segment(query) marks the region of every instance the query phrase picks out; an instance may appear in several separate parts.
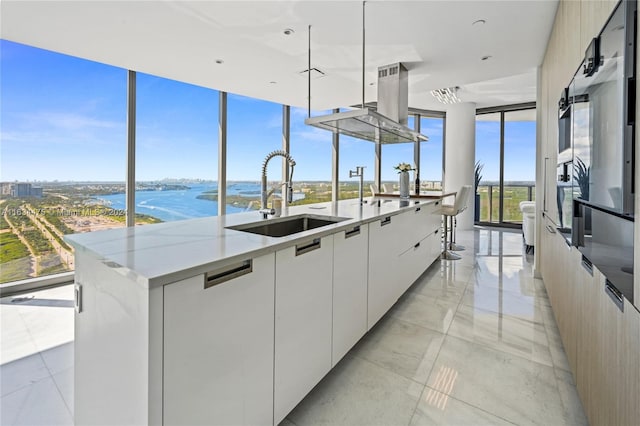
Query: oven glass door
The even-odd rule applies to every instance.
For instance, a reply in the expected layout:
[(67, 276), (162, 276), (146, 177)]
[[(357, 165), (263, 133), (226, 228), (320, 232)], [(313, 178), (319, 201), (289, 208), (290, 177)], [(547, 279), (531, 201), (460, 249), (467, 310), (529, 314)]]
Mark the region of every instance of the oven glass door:
[(571, 239), (571, 234), (573, 211), (573, 181), (572, 162), (568, 160), (567, 162), (559, 164), (557, 168), (557, 208), (558, 212), (557, 223), (557, 230), (563, 234), (564, 234), (569, 242)]

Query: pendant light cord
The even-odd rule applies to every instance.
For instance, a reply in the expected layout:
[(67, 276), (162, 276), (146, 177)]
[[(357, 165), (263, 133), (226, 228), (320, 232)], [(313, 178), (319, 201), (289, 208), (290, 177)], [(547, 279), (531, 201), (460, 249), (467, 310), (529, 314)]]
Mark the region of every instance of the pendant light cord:
[(308, 80), (308, 118), (312, 117), (311, 116), (311, 25), (308, 25), (308, 71), (307, 69), (308, 76), (307, 74)]
[(365, 109), (365, 7), (366, 1), (363, 1), (362, 4), (362, 108)]

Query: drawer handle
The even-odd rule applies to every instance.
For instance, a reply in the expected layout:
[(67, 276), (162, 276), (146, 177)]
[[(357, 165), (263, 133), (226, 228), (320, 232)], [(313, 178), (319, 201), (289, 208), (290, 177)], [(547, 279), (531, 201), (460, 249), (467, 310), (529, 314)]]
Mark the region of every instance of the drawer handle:
[(583, 255), (582, 254), (581, 264), (584, 269), (592, 276), (593, 276), (593, 265), (591, 261)]
[(622, 294), (618, 289), (617, 290), (607, 278), (605, 284), (605, 292), (610, 298), (620, 311), (624, 311), (624, 302)]
[(345, 239), (356, 236), (360, 234), (360, 226), (356, 226), (352, 229), (347, 231), (345, 231)]
[(415, 210), (415, 213), (417, 213), (421, 211), (421, 207), (417, 207)]
[(204, 288), (206, 289), (241, 276), (252, 272), (252, 260), (250, 259), (215, 271), (209, 272), (205, 275), (205, 279)]
[(435, 206), (438, 206), (440, 202), (438, 201), (436, 201), (435, 204)]
[(556, 234), (556, 232), (550, 225), (546, 225), (546, 227), (547, 231), (551, 233), (552, 234)]
[(298, 256), (312, 251), (321, 248), (321, 240), (320, 238), (316, 238), (311, 242), (307, 244), (296, 245), (295, 248), (295, 255)]
[(384, 226), (390, 224), (391, 222), (391, 218), (389, 215), (382, 220), (380, 222), (380, 226)]
[(81, 313), (82, 311), (82, 286), (79, 282), (75, 282), (74, 285), (74, 303), (75, 309), (77, 313)]

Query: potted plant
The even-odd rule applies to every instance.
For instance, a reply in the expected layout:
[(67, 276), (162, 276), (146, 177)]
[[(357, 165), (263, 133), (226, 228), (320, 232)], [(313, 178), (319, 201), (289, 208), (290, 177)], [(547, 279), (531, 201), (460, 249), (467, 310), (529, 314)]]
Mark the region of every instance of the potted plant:
[(574, 172), (575, 172), (573, 177), (580, 190), (580, 194), (579, 198), (581, 198), (586, 201), (590, 200), (589, 199), (589, 190), (590, 170), (590, 166), (587, 167), (583, 161), (578, 157), (576, 157), (576, 161), (574, 165)]
[(483, 164), (478, 161), (475, 164), (475, 179), (474, 184), (475, 194), (474, 217), (474, 221), (479, 223), (480, 217), (480, 195), (478, 192), (478, 188), (480, 184), (482, 177), (481, 173), (483, 168)]
[[(573, 178), (580, 191), (579, 198), (586, 201), (589, 201), (590, 191), (590, 166), (586, 166), (583, 160), (576, 156), (576, 159), (573, 165), (574, 173)], [(591, 214), (591, 210), (585, 211), (584, 223), (585, 229), (591, 229), (592, 223)]]

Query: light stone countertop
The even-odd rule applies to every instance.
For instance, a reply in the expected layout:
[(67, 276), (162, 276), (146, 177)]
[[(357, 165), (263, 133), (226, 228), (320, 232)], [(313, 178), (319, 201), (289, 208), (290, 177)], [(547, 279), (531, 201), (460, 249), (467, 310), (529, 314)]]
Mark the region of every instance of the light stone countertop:
[(103, 263), (147, 288), (160, 286), (208, 272), (244, 260), (253, 258), (320, 237), (350, 229), (357, 225), (371, 222), (383, 217), (398, 214), (406, 210), (438, 201), (439, 191), (429, 194), (437, 198), (404, 200), (367, 197), (362, 207), (356, 199), (289, 207), (282, 211), (282, 217), (304, 214), (350, 218), (337, 223), (283, 237), (270, 237), (225, 228), (231, 226), (262, 221), (262, 217), (257, 211), (124, 228), (69, 235), (65, 237), (78, 253), (94, 256)]

